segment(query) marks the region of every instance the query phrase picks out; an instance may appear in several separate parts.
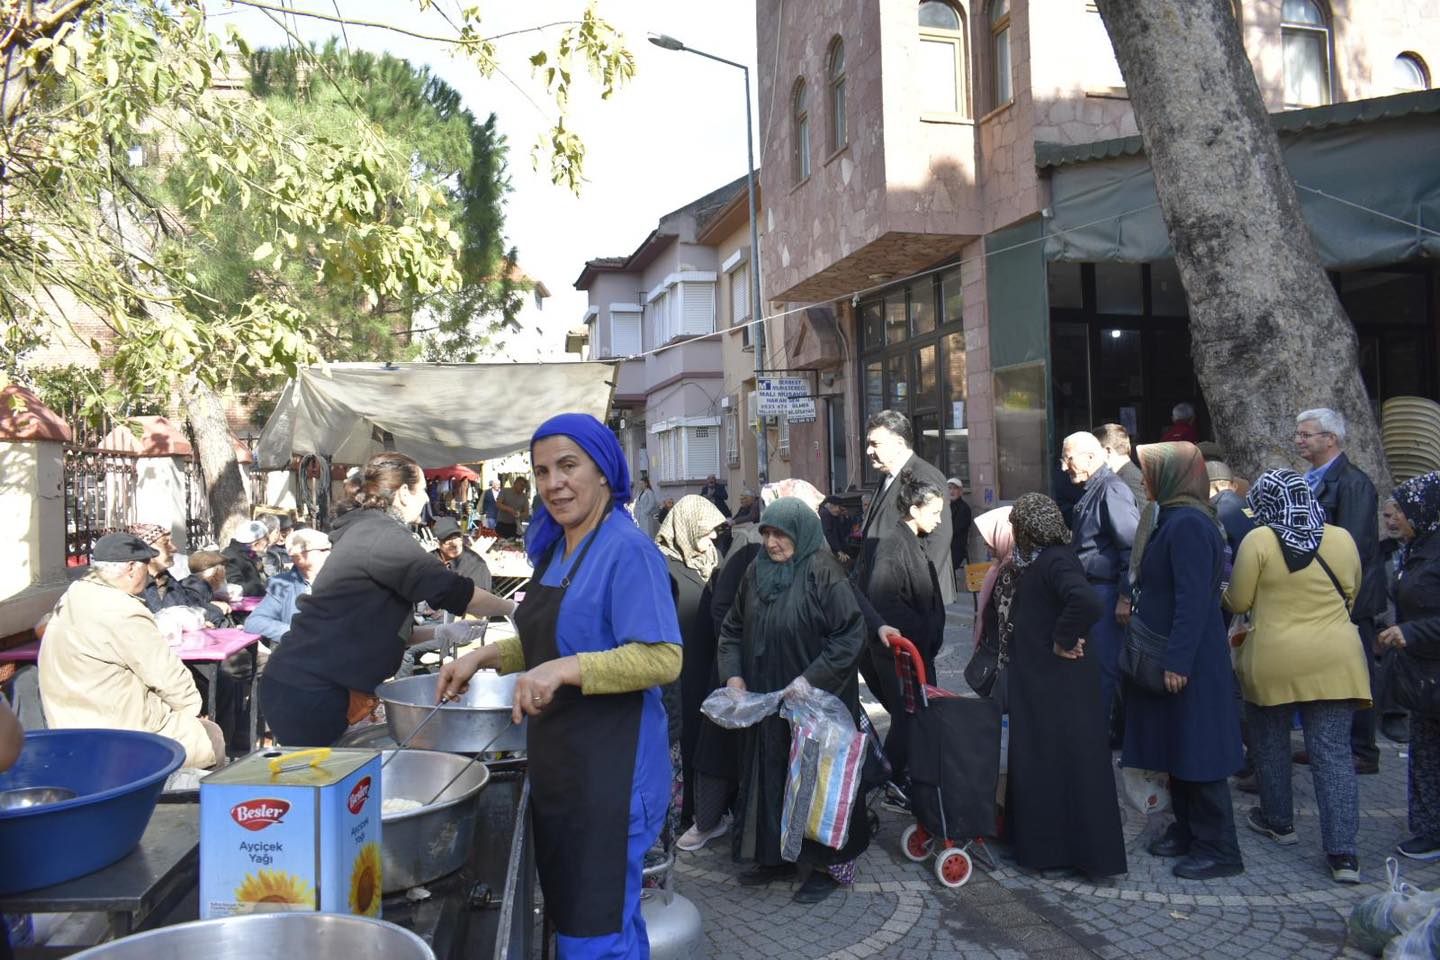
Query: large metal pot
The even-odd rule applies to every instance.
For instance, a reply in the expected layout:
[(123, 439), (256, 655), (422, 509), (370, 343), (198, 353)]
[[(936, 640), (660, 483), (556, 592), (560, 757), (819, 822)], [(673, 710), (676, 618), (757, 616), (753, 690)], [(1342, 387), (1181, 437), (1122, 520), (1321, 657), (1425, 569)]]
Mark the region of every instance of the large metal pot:
[[(445, 705), (409, 742), (410, 747), (459, 753), (522, 751), (526, 749), (525, 724), (511, 725), (511, 716), (516, 676), (500, 676), (490, 671), (481, 671), (474, 676), (465, 695), (459, 700)], [(425, 719), (435, 704), (438, 675), (419, 675), (390, 681), (378, 687), (376, 694), (384, 703), (391, 734), (397, 742), (403, 742)]]
[(77, 953), (74, 960), (192, 960), (200, 956), (212, 960), (257, 960), (261, 958), (281, 957), (325, 960), (436, 960), (433, 951), (419, 936), (396, 925), (372, 918), (318, 913), (256, 914), (180, 924), (130, 936)]
[(382, 890), (387, 894), (415, 887), (455, 871), (463, 865), (472, 850), (477, 811), (476, 797), (488, 782), (490, 773), (483, 763), (468, 764), (468, 759), (457, 754), (409, 749), (383, 751), (382, 800), (405, 799), (425, 803), (445, 786), (445, 791), (433, 803), (408, 812), (382, 815)]

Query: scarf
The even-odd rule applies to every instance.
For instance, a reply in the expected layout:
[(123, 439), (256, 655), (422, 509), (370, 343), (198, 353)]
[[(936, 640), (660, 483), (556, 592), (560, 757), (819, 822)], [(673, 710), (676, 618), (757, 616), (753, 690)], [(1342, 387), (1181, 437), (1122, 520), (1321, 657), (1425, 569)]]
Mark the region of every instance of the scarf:
[(1051, 498), (1039, 493), (1028, 493), (1018, 499), (1011, 510), (1010, 519), (1014, 536), (1014, 548), (1010, 565), (1022, 570), (1035, 560), (1041, 551), (1047, 547), (1070, 544), (1072, 538), (1059, 507)]
[[(566, 436), (576, 442), (592, 460), (607, 481), (615, 509), (629, 518), (630, 514), (624, 505), (631, 499), (631, 477), (624, 453), (614, 433), (589, 414), (568, 413), (555, 416), (543, 423), (532, 436), (530, 447), (532, 458), (535, 443), (547, 437)], [(563, 534), (563, 529), (542, 504), (534, 513), (525, 535), (526, 554), (533, 565), (539, 565), (549, 549)]]
[(725, 523), (725, 519), (713, 502), (706, 498), (693, 494), (682, 497), (669, 512), (660, 527), (656, 537), (657, 544), (662, 554), (681, 563), (698, 574), (703, 580), (708, 581), (720, 559), (713, 538), (702, 547), (697, 542)]
[(1398, 561), (1402, 568), (1412, 546), (1440, 528), (1440, 472), (1432, 472), (1411, 479), (1396, 487), (1393, 494), (1394, 501), (1414, 530), (1414, 539), (1401, 543)]
[(1143, 557), (1149, 541), (1157, 527), (1161, 510), (1170, 507), (1187, 506), (1202, 510), (1218, 528), (1219, 522), (1213, 507), (1209, 504), (1209, 478), (1203, 455), (1195, 444), (1184, 441), (1173, 441), (1139, 446), (1137, 451), (1142, 471), (1152, 498), (1143, 506), (1132, 547), (1129, 574), (1132, 583), (1137, 583)]
[[(1002, 568), (1008, 566), (1014, 543), (1013, 529), (1010, 522), (1011, 507), (1006, 506), (988, 511), (975, 519), (974, 523), (991, 552), (994, 560), (986, 574), (977, 598), (978, 613), (975, 619), (974, 642), (979, 645), (984, 624), (983, 612), (994, 593)], [(964, 535), (958, 531), (956, 535)]]
[(1323, 536), (1324, 514), (1306, 480), (1293, 470), (1281, 468), (1264, 472), (1252, 485), (1247, 498), (1256, 519), (1272, 529), (1278, 538), (1287, 567), (1291, 573), (1300, 570), (1311, 564)]
[(782, 532), (793, 541), (795, 548), (790, 560), (780, 563), (771, 560), (763, 546), (755, 559), (755, 570), (757, 590), (762, 602), (772, 602), (786, 592), (801, 573), (808, 567), (810, 558), (826, 544), (818, 515), (804, 501), (795, 497), (782, 497), (766, 507), (760, 519), (760, 529), (769, 527)]

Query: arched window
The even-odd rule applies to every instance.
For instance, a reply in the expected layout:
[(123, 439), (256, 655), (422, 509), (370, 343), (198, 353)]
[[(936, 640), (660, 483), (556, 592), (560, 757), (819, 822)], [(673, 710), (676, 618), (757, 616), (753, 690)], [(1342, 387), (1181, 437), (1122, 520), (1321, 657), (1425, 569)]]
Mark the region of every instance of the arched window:
[(989, 20), (991, 44), (991, 99), (990, 108), (998, 108), (1012, 100), (1010, 33), (1011, 21), (1009, 0), (992, 0), (989, 10)]
[(1392, 65), (1391, 85), (1395, 93), (1415, 92), (1430, 89), (1429, 71), (1421, 58), (1414, 53), (1403, 53), (1395, 58)]
[(810, 133), (807, 100), (807, 88), (803, 79), (797, 79), (792, 97), (793, 139), (792, 146), (792, 171), (794, 180), (797, 184), (810, 176)]
[(923, 114), (962, 115), (967, 113), (966, 68), (966, 41), (963, 15), (957, 7), (943, 0), (921, 0), (918, 9), (921, 78), (921, 110)]
[(829, 130), (829, 153), (837, 151), (848, 144), (848, 136), (846, 114), (846, 80), (844, 43), (837, 36), (831, 43), (827, 60), (830, 117)]
[(1282, 29), (1284, 76), (1284, 106), (1288, 109), (1325, 105), (1331, 102), (1331, 41), (1328, 21), (1319, 4), (1311, 0), (1284, 0), (1282, 10)]

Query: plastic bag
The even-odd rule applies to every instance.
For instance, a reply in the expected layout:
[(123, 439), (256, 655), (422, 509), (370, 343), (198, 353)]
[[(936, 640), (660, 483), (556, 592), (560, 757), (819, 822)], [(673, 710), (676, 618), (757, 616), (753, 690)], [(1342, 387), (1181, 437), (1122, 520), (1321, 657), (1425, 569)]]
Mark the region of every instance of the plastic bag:
[(1349, 917), (1348, 928), (1351, 940), (1356, 946), (1375, 956), (1380, 956), (1389, 941), (1423, 921), (1430, 911), (1440, 906), (1440, 894), (1426, 892), (1401, 881), (1398, 861), (1392, 857), (1385, 860), (1389, 887), (1385, 892), (1366, 897), (1354, 906)]
[(1384, 960), (1432, 960), (1440, 956), (1440, 908), (1432, 908), (1421, 920), (1406, 931), (1393, 939), (1384, 949), (1383, 954)]
[(173, 649), (181, 647), (184, 633), (203, 630), (206, 625), (204, 610), (198, 607), (180, 606), (162, 608), (155, 616), (157, 626), (162, 636)]
[(1170, 808), (1169, 773), (1127, 767), (1122, 769), (1122, 783), (1126, 798), (1136, 810), (1144, 814), (1162, 813)]
[(721, 686), (707, 696), (701, 706), (702, 713), (722, 728), (734, 730), (749, 727), (776, 713), (779, 708), (783, 691), (776, 691), (768, 693), (754, 693)]
[(813, 689), (804, 696), (792, 696), (780, 712), (792, 725), (792, 737), (781, 821), (781, 856), (788, 861), (797, 861), (805, 838), (835, 849), (842, 849), (847, 841), (851, 816), (856, 804), (864, 756), (864, 734), (857, 730), (850, 712), (836, 696), (827, 692)]

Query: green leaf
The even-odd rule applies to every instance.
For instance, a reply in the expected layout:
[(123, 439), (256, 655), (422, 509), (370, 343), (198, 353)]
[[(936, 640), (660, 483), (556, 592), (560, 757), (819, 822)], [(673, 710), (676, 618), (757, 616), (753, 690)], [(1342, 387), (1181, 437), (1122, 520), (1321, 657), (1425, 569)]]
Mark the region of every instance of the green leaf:
[(275, 251), (273, 244), (267, 241), (263, 243), (255, 249), (252, 255), (253, 261), (258, 262), (262, 261), (272, 256)]

